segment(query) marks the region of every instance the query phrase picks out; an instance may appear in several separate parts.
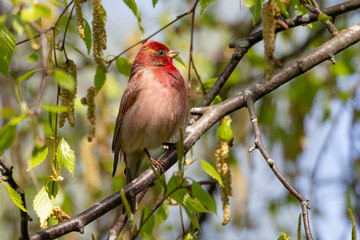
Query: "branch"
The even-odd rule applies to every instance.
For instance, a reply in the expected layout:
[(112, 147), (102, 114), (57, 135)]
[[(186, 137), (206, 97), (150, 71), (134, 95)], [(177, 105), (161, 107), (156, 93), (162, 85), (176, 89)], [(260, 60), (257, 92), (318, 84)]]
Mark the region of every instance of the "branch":
[[(2, 181), (6, 181), (10, 186), (12, 188), (20, 195), (25, 208), (26, 208), (25, 195), (23, 190), (19, 187), (15, 181), (12, 176), (13, 170), (12, 172), (13, 167), (8, 166), (1, 158), (0, 160), (0, 170), (2, 174)], [(27, 214), (29, 213), (23, 212), (20, 208), (20, 231), (21, 235), (19, 239), (20, 240), (27, 240), (29, 239), (28, 226), (28, 221), (32, 221), (32, 218)]]
[[(214, 84), (208, 92), (199, 106), (202, 107), (209, 105), (216, 96), (220, 91), (230, 75), (231, 72), (235, 69), (237, 65), (249, 49), (254, 45), (262, 40), (262, 32), (261, 30), (254, 33), (247, 37), (236, 40), (228, 45), (231, 48), (236, 48), (236, 52), (232, 56), (229, 62)], [(356, 9), (360, 8), (360, 0), (353, 0), (324, 9), (323, 12), (328, 15), (334, 17), (348, 12)], [(318, 16), (315, 14), (308, 13), (306, 14), (289, 19), (284, 20), (289, 29), (294, 27), (301, 26), (314, 22), (318, 21)], [(278, 25), (275, 30), (276, 33), (282, 31), (287, 29), (281, 25)]]
[[(185, 153), (189, 150), (206, 131), (224, 116), (233, 112), (245, 106), (246, 102), (245, 97), (245, 91), (250, 91), (253, 95), (255, 101), (286, 83), (295, 77), (302, 74), (348, 47), (360, 41), (360, 23), (351, 27), (309, 53), (288, 64), (282, 69), (274, 73), (273, 78), (269, 81), (263, 80), (240, 92), (236, 95), (218, 104), (207, 108), (199, 119), (185, 129), (184, 140), (184, 147)], [(56, 225), (49, 227), (31, 236), (31, 240), (57, 238), (73, 231), (78, 231), (83, 232), (86, 225), (118, 206), (121, 202), (121, 191), (119, 191), (100, 201), (93, 206), (83, 212), (72, 218)], [(156, 173), (150, 168), (145, 171), (137, 178), (123, 188), (123, 190), (127, 198), (132, 198), (143, 190), (148, 187), (157, 179), (157, 175), (165, 172), (177, 162), (177, 153), (175, 147), (171, 148), (158, 159), (163, 162), (163, 169), (157, 169)], [(231, 72), (225, 68), (226, 73), (222, 73), (223, 78), (227, 78)]]
[[(312, 6), (304, 1), (305, 0), (300, 0), (301, 4), (310, 11), (310, 12), (316, 14), (318, 18), (320, 14), (324, 14), (323, 13), (318, 4), (316, 1), (317, 0), (310, 0), (312, 5)], [(339, 33), (333, 22), (332, 22), (329, 20), (328, 20), (324, 23), (327, 29), (328, 29), (332, 36), (337, 36)]]
[(261, 140), (261, 135), (259, 126), (255, 111), (254, 103), (254, 97), (251, 91), (245, 91), (246, 99), (246, 103), (253, 128), (255, 137), (255, 146), (248, 151), (250, 152), (256, 148), (260, 150), (261, 153), (266, 161), (268, 165), (279, 180), (284, 186), (292, 195), (298, 199), (301, 205), (303, 217), (305, 231), (307, 240), (313, 240), (312, 236), (309, 223), (308, 212), (310, 209), (309, 201), (299, 193), (281, 173), (275, 164), (275, 163), (266, 150)]

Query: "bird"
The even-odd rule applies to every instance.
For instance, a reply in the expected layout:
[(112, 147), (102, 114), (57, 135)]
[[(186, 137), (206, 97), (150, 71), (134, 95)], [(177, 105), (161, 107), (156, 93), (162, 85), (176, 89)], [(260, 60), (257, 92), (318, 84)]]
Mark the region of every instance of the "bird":
[(161, 163), (150, 156), (148, 150), (157, 148), (171, 139), (179, 131), (179, 127), (183, 125), (187, 119), (188, 105), (188, 96), (184, 80), (177, 68), (174, 66), (172, 60), (180, 53), (176, 50), (172, 50), (163, 44), (156, 41), (150, 41), (143, 44), (137, 54), (132, 64), (128, 84), (122, 96), (118, 114), (116, 120), (112, 145), (112, 150), (114, 154), (113, 171), (112, 175), (115, 175), (118, 162), (124, 157), (125, 165), (126, 185), (138, 176), (141, 164), (147, 154), (152, 163), (161, 168)]

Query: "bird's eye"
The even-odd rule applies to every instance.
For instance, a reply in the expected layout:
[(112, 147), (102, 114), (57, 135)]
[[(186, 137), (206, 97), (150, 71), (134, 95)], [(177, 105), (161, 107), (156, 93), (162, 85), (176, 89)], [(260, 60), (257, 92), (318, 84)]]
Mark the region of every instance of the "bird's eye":
[(165, 54), (165, 50), (163, 49), (161, 49), (157, 52), (162, 56), (166, 55)]

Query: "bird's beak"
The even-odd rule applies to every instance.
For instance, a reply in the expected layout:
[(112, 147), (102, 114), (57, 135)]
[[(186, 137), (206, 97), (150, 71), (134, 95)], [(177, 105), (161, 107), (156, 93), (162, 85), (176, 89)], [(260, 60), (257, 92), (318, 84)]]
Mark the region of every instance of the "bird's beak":
[(176, 57), (179, 53), (179, 51), (175, 50), (170, 50), (168, 54), (168, 56), (172, 59)]

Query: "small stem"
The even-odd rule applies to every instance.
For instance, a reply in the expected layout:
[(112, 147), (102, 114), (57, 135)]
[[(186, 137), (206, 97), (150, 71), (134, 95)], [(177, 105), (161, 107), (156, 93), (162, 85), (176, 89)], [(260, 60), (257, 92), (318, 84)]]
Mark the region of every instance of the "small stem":
[(310, 208), (309, 201), (298, 192), (285, 177), (284, 177), (276, 166), (275, 163), (266, 150), (262, 143), (260, 130), (258, 122), (256, 115), (254, 104), (254, 96), (250, 90), (245, 90), (246, 102), (249, 114), (255, 137), (255, 144), (256, 148), (260, 150), (260, 151), (267, 163), (275, 175), (280, 181), (287, 190), (295, 197), (300, 201), (303, 217), (305, 232), (307, 240), (313, 240), (310, 228), (309, 220), (308, 215), (308, 211)]

